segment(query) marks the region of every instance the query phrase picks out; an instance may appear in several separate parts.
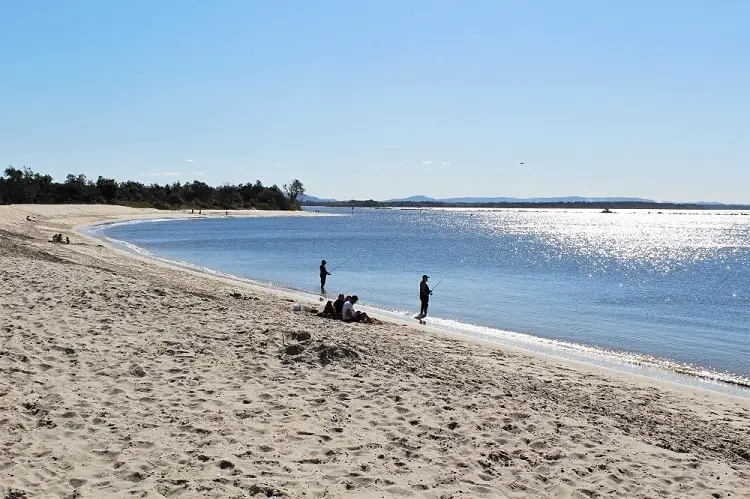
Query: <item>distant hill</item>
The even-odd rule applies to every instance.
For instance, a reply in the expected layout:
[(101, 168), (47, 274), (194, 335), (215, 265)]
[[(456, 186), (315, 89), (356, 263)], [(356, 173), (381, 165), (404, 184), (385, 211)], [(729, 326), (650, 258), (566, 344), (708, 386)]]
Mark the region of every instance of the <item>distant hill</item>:
[(333, 202), (337, 202), (337, 200), (328, 198), (328, 199), (324, 198), (320, 198), (310, 195), (304, 194), (298, 197), (298, 201), (302, 204), (309, 203), (320, 203)]
[(695, 209), (710, 207), (718, 209), (748, 209), (747, 205), (731, 204), (710, 201), (690, 202), (666, 202), (634, 197), (592, 197), (576, 196), (554, 197), (521, 198), (507, 197), (469, 197), (435, 198), (423, 195), (416, 195), (404, 198), (390, 199), (382, 201), (366, 200), (339, 200), (328, 198), (322, 198), (305, 194), (300, 199), (301, 204), (318, 205), (371, 206), (369, 207), (395, 205), (419, 206), (462, 205), (492, 205), (496, 204), (521, 205), (558, 205), (562, 206), (576, 204), (580, 205), (593, 204), (622, 204), (635, 203), (655, 206), (670, 206)]
[(400, 199), (394, 199), (383, 201), (387, 203), (394, 202), (435, 202), (442, 201), (436, 199), (421, 195), (411, 196), (406, 198)]

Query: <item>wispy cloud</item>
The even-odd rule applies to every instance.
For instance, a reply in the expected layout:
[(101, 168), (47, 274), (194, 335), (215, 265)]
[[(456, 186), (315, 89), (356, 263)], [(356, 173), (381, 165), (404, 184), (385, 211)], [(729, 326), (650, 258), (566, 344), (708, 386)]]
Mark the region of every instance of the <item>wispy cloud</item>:
[(403, 165), (404, 163), (404, 161), (398, 161), (397, 164), (399, 165)]
[(194, 163), (197, 161), (193, 159), (185, 159), (184, 162), (189, 163)]
[(433, 164), (432, 160), (426, 160), (421, 163), (424, 165), (429, 165)]
[(206, 175), (206, 172), (198, 171), (194, 172), (191, 172), (191, 174), (192, 176), (201, 177)]
[(451, 162), (449, 161), (443, 161), (441, 164), (441, 165), (446, 166), (451, 165)]
[(155, 172), (141, 173), (142, 178), (143, 177), (177, 177), (181, 175), (181, 173), (179, 172), (175, 172), (169, 171), (171, 172)]

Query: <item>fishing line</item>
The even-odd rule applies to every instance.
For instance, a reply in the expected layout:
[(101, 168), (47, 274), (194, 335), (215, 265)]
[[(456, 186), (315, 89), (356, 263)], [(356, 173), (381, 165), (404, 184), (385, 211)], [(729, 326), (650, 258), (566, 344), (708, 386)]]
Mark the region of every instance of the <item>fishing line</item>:
[(449, 274), (446, 274), (440, 279), (430, 291), (433, 292), (440, 284), (448, 275)]
[(332, 268), (329, 272), (333, 272), (331, 271), (335, 270), (343, 265), (349, 261), (345, 261)]

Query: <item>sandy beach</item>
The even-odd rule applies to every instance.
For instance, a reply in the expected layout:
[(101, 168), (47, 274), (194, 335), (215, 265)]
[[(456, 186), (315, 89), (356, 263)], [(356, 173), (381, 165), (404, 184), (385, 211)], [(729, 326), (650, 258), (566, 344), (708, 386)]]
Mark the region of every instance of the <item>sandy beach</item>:
[[(305, 312), (292, 311), (294, 298), (282, 292), (209, 276), (120, 252), (73, 230), (97, 222), (152, 217), (191, 216), (185, 213), (107, 206), (0, 205), (0, 492), (3, 497), (396, 497), (750, 497), (750, 400), (614, 372), (521, 351), (440, 336), (404, 324), (347, 324), (318, 317), (306, 310), (321, 303), (305, 303)], [(230, 216), (275, 216), (278, 212), (231, 212)], [(48, 242), (56, 232), (70, 237), (70, 245)], [(202, 216), (224, 216), (224, 212), (204, 212)]]

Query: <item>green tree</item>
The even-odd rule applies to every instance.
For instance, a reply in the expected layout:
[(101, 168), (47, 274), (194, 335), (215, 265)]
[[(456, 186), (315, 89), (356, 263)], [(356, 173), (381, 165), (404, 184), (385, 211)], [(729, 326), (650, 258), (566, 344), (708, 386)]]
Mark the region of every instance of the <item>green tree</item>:
[(295, 178), (289, 185), (284, 184), (284, 189), (286, 194), (289, 198), (294, 204), (298, 204), (298, 198), (304, 194), (305, 190), (304, 186), (300, 180)]
[(96, 185), (101, 195), (105, 199), (107, 203), (112, 203), (117, 196), (117, 192), (119, 187), (117, 182), (113, 179), (108, 179), (100, 175), (97, 180)]

